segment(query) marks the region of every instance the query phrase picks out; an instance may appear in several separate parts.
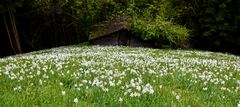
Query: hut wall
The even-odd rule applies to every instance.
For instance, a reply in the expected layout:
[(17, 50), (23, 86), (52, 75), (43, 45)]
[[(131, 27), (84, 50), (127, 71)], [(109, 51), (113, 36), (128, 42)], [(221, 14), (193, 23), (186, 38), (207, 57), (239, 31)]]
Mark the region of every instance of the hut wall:
[(118, 38), (117, 34), (112, 34), (114, 35), (109, 35), (98, 38), (91, 41), (93, 45), (110, 45), (114, 46), (118, 45)]
[(150, 43), (150, 41), (144, 41), (134, 36), (131, 36), (129, 44), (129, 46), (134, 47), (146, 47), (153, 48), (154, 47), (154, 43)]
[(115, 46), (122, 45), (122, 46), (139, 47), (143, 47), (154, 48), (154, 42), (149, 41), (145, 41), (141, 39), (136, 37), (131, 33), (125, 30), (120, 30), (120, 31), (104, 36), (94, 39), (90, 41), (93, 45), (98, 45)]

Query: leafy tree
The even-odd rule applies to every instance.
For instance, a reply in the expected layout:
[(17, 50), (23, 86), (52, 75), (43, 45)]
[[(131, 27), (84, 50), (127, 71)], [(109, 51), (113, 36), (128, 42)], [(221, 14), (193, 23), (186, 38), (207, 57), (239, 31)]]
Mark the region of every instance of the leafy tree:
[(180, 1), (180, 0), (174, 2), (176, 7), (178, 11), (178, 18), (177, 22), (184, 24), (188, 26), (188, 28), (191, 28), (193, 32), (192, 33), (193, 36), (191, 40), (195, 48), (205, 49), (215, 51), (221, 51), (230, 52), (238, 54), (240, 53), (240, 49), (238, 47), (240, 46), (239, 42), (240, 38), (238, 35), (240, 26), (239, 27), (240, 17), (239, 19), (240, 13), (240, 7), (239, 9), (240, 2), (237, 0), (220, 0), (222, 1), (216, 0), (184, 0)]

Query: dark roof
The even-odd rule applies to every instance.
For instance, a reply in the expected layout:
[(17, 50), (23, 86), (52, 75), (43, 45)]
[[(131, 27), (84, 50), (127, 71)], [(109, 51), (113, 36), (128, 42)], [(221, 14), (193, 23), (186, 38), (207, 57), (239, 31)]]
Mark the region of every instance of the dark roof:
[(129, 15), (125, 14), (123, 14), (119, 16), (111, 20), (110, 20), (103, 22), (100, 23), (92, 26), (91, 29), (89, 36), (89, 40), (95, 39), (100, 37), (108, 35), (121, 30), (124, 29), (128, 29), (128, 24), (127, 22), (129, 18)]

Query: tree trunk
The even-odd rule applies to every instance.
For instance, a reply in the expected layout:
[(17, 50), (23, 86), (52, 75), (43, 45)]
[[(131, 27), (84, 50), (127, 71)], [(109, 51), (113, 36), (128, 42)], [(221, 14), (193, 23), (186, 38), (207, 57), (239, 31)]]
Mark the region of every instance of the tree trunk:
[(52, 21), (52, 25), (51, 26), (53, 30), (52, 33), (51, 37), (52, 35), (52, 39), (49, 41), (54, 44), (50, 44), (53, 46), (57, 46), (57, 40), (58, 42), (57, 38), (58, 34), (58, 30), (61, 30), (57, 28), (57, 24), (58, 25), (56, 18), (57, 19), (56, 17), (57, 13), (57, 9), (58, 5), (57, 7), (58, 3), (58, 0), (51, 0), (51, 9)]
[(20, 43), (17, 29), (14, 16), (10, 9), (8, 9), (8, 14), (9, 12), (7, 19), (6, 19), (5, 15), (3, 16), (4, 22), (6, 29), (7, 34), (9, 39), (9, 42), (13, 51), (14, 54), (17, 54), (22, 53), (21, 47)]

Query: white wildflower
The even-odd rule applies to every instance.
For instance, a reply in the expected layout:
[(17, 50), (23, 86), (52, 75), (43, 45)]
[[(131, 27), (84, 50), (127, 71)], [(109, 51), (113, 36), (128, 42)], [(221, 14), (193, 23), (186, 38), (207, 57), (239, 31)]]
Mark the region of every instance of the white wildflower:
[(139, 92), (141, 90), (141, 86), (137, 85), (136, 88)]
[(177, 94), (176, 99), (179, 100), (180, 98), (179, 94), (178, 96)]
[(16, 91), (18, 89), (16, 87), (12, 90)]
[(126, 96), (128, 92), (124, 92), (124, 96)]
[(20, 75), (19, 80), (23, 80), (23, 77), (21, 76)]
[(134, 93), (130, 93), (130, 96), (133, 97), (136, 95)]
[(18, 91), (22, 89), (21, 86), (18, 86), (13, 89), (14, 91)]
[(43, 78), (48, 78), (48, 76), (49, 75), (45, 74), (44, 73)]
[(41, 84), (42, 86), (43, 82), (40, 78), (39, 83), (40, 86)]
[(38, 75), (42, 74), (41, 73), (38, 69), (37, 74)]
[(119, 101), (120, 102), (124, 101), (123, 100), (120, 96)]
[(74, 84), (75, 89), (78, 85), (76, 84)]
[(117, 83), (117, 85), (120, 85), (122, 82), (120, 79)]
[(78, 103), (78, 98), (75, 98), (74, 101), (74, 103)]
[(66, 92), (64, 91), (62, 91), (62, 96), (65, 96), (66, 94)]
[(115, 86), (115, 83), (111, 81), (109, 81), (109, 85), (111, 86)]
[(175, 97), (177, 94), (177, 93), (173, 91), (172, 92), (172, 93)]
[(103, 88), (104, 93), (105, 92), (108, 92), (110, 90), (107, 88)]
[(224, 85), (225, 83), (225, 81), (223, 81), (220, 83)]
[(145, 88), (144, 86), (142, 92), (143, 94), (149, 92), (147, 93), (153, 94), (154, 92), (153, 88), (149, 83), (147, 84), (146, 84)]
[(159, 88), (162, 89), (162, 85), (160, 85)]
[(79, 86), (80, 87), (84, 85), (80, 83)]
[(87, 80), (83, 80), (80, 82), (84, 83), (88, 83), (88, 81)]
[(136, 92), (133, 94), (137, 97), (141, 96), (141, 94)]

